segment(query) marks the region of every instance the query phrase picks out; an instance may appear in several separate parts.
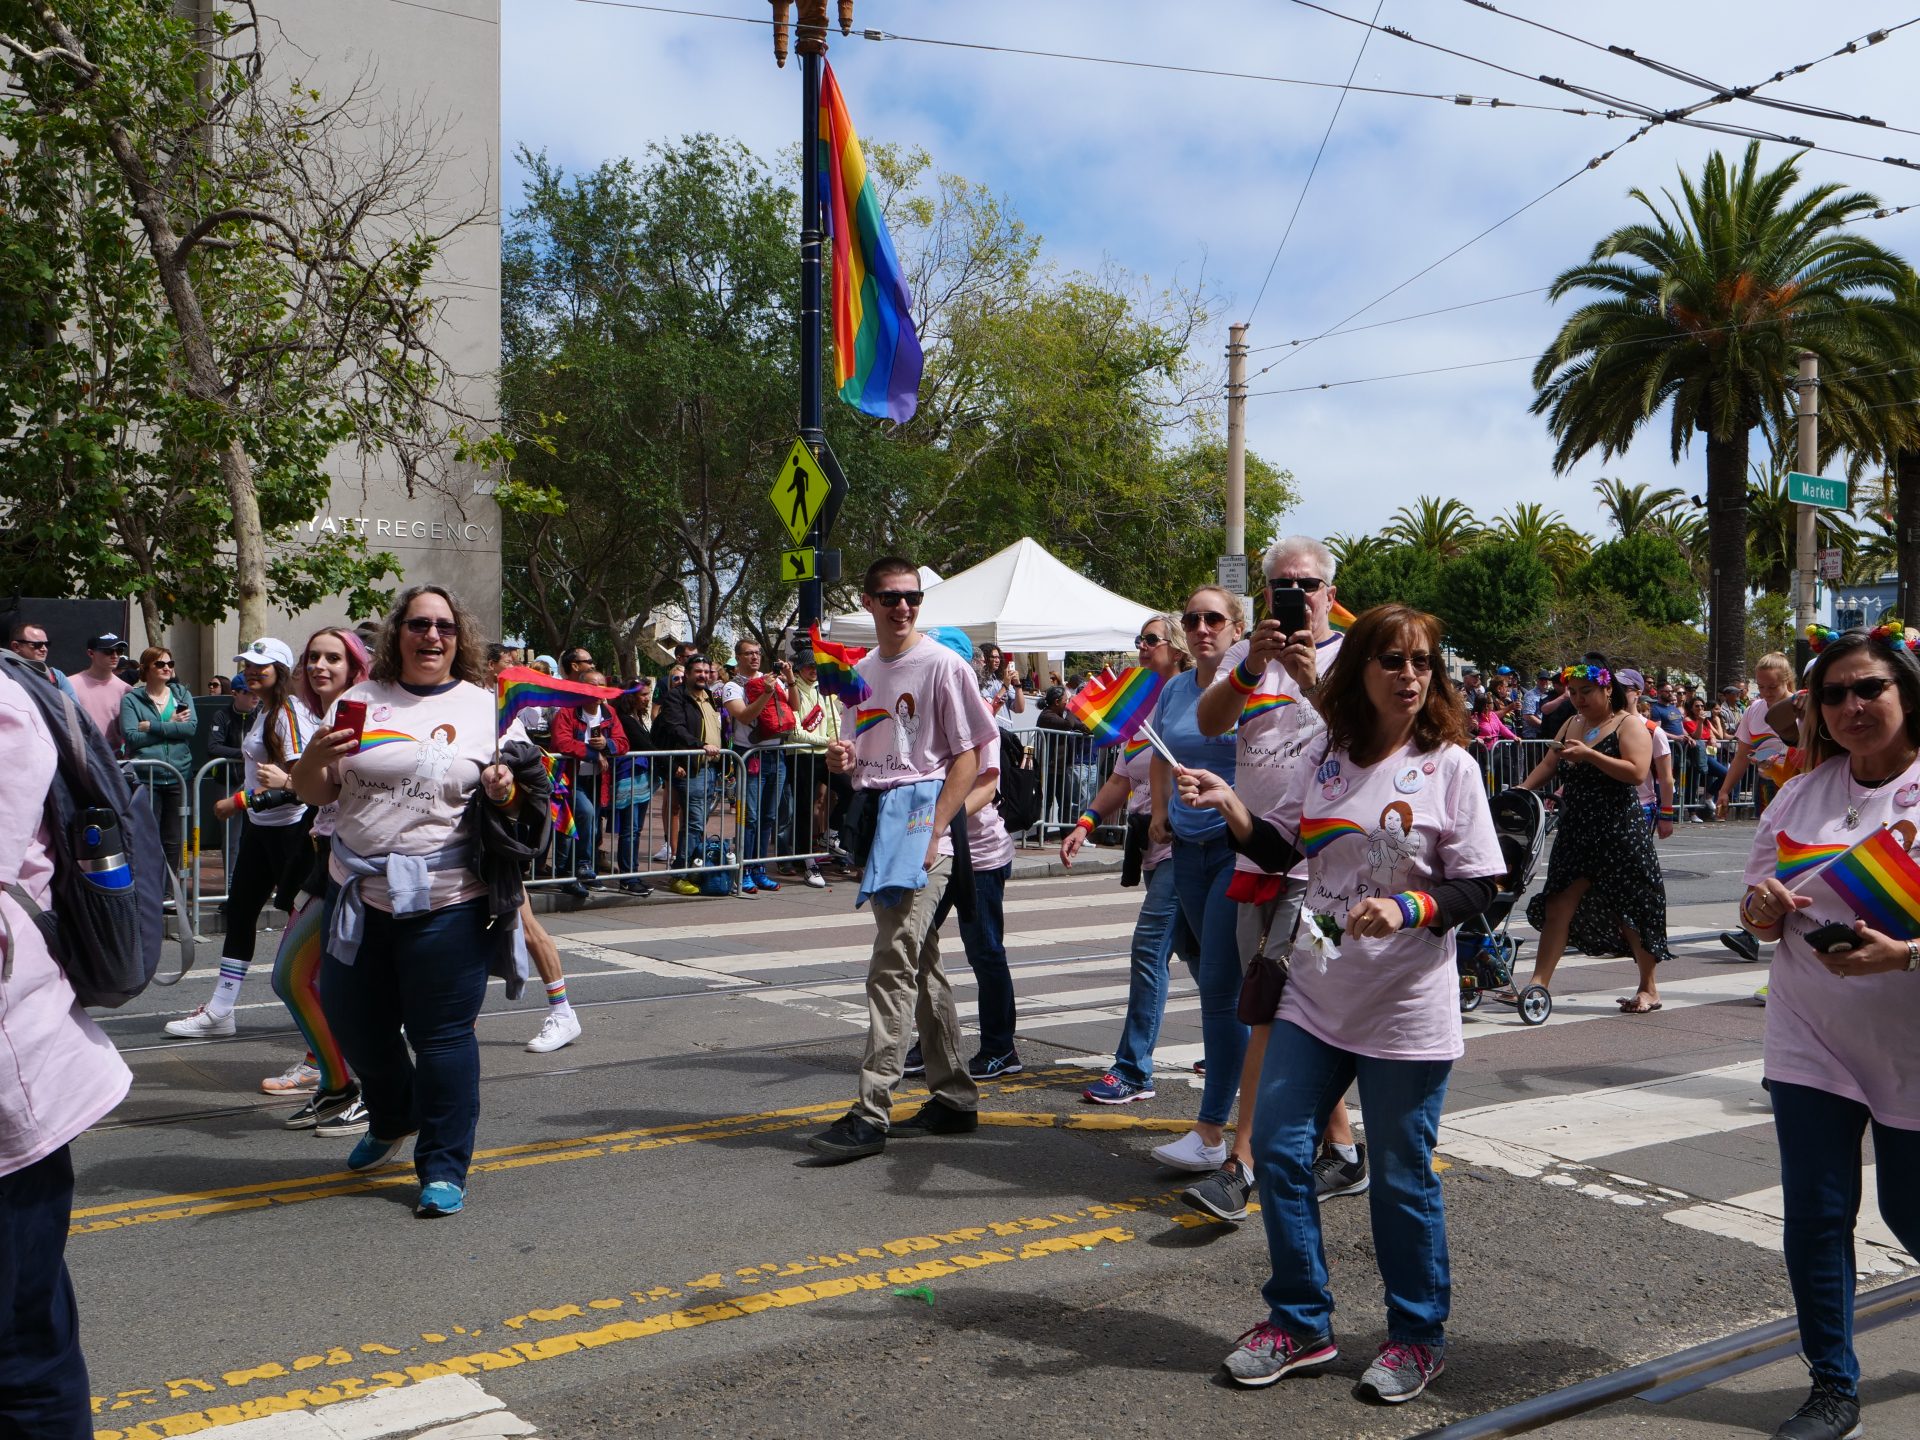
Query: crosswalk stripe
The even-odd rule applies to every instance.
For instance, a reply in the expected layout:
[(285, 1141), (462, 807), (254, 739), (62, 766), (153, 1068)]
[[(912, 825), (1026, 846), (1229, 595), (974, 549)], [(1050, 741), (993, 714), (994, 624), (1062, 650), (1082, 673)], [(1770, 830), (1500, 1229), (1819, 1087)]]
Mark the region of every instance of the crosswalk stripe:
[(1441, 1149), (1469, 1160), (1482, 1148), (1519, 1144), (1564, 1160), (1585, 1161), (1642, 1147), (1772, 1123), (1761, 1089), (1762, 1061), (1753, 1061), (1598, 1090), (1524, 1098), (1452, 1113), (1443, 1117)]
[[(1744, 1240), (1772, 1250), (1782, 1249), (1783, 1187), (1775, 1186), (1715, 1202), (1671, 1210), (1664, 1217), (1684, 1227)], [(1862, 1171), (1860, 1208), (1856, 1229), (1856, 1269), (1872, 1274), (1892, 1274), (1916, 1263), (1883, 1219), (1877, 1200), (1877, 1166), (1865, 1164)]]

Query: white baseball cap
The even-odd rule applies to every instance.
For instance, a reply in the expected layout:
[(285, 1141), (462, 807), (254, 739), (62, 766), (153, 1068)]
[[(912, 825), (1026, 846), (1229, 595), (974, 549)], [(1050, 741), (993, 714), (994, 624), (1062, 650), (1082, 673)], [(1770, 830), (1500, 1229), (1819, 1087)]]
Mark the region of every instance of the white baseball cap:
[(276, 638), (264, 637), (255, 640), (243, 651), (235, 655), (234, 659), (236, 664), (247, 664), (264, 665), (276, 663), (291, 671), (295, 664), (293, 653), (286, 643)]

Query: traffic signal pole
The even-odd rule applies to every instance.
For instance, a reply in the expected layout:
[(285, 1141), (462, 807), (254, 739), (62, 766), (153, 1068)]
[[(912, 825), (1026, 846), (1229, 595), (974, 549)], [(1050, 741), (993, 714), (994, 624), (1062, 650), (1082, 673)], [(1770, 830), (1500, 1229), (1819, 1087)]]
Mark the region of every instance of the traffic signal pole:
[[(823, 272), (819, 164), (819, 114), (822, 67), (826, 50), (826, 0), (802, 0), (799, 40), (803, 84), (800, 339), (800, 435), (818, 459), (826, 449), (823, 422)], [(814, 577), (800, 583), (796, 649), (802, 636), (823, 618), (823, 585), (819, 573), (819, 552), (826, 539), (824, 507), (815, 514), (805, 544), (815, 552)]]

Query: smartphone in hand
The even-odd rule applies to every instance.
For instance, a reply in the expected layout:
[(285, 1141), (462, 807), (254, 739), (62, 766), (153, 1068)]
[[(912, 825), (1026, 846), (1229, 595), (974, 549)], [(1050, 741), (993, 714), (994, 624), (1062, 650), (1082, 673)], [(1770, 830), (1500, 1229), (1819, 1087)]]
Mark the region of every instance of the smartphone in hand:
[(1273, 589), (1273, 618), (1279, 622), (1288, 636), (1308, 628), (1306, 594), (1296, 587), (1288, 586)]
[(332, 728), (337, 731), (344, 729), (352, 729), (356, 741), (363, 739), (368, 707), (366, 701), (350, 700), (342, 700), (337, 703)]

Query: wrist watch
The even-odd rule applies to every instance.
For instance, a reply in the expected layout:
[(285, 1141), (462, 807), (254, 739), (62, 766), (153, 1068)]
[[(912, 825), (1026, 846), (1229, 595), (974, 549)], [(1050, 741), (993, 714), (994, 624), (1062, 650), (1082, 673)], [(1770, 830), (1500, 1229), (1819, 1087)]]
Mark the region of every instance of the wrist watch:
[(1911, 940), (1907, 941), (1907, 962), (1904, 968), (1909, 972), (1920, 971), (1920, 941)]

